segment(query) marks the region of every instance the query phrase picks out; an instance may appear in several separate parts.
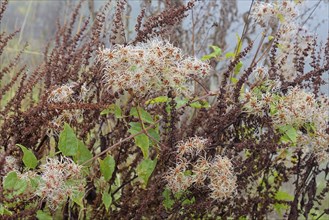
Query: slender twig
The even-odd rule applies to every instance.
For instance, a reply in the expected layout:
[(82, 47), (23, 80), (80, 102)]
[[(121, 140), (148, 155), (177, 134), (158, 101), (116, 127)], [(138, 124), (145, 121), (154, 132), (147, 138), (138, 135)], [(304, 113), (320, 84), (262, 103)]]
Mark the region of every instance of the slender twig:
[(27, 18), (30, 12), (32, 4), (33, 1), (30, 1), (28, 5), (27, 11), (25, 15), (24, 20), (22, 25), (21, 30), (18, 41), (19, 42), (15, 45), (20, 45), (20, 43), (22, 39), (24, 30), (26, 26)]
[(139, 176), (135, 175), (134, 177), (124, 183), (114, 191), (111, 195), (113, 196), (126, 185), (130, 183)]
[[(143, 133), (144, 133), (144, 131), (140, 131), (140, 132), (131, 135), (127, 137), (112, 145), (112, 146), (97, 154), (95, 156), (88, 160), (83, 163), (82, 165), (85, 165), (96, 159), (101, 156), (110, 151), (121, 145), (122, 143), (126, 142)], [(146, 131), (151, 129), (155, 127), (157, 123), (158, 123), (162, 120), (160, 119), (156, 121), (156, 122), (149, 126), (145, 128)]]
[(304, 26), (306, 23), (311, 17), (321, 2), (321, 0), (319, 0), (315, 6), (314, 7), (310, 14), (305, 20), (302, 24), (301, 26)]
[[(204, 89), (206, 93), (209, 93), (207, 88), (197, 79), (195, 77), (191, 76), (192, 79), (203, 88), (203, 91)], [(196, 89), (196, 86), (195, 87)]]
[(254, 57), (252, 61), (250, 66), (254, 66), (252, 65), (254, 64), (258, 54), (262, 46), (265, 39), (266, 34), (268, 30), (269, 29), (266, 29), (263, 34), (258, 47)]
[(321, 218), (325, 213), (324, 211), (321, 215), (318, 215), (320, 216), (316, 218), (316, 220), (320, 220)]
[(262, 54), (257, 60), (256, 63), (258, 63), (266, 54), (267, 56), (267, 54), (270, 50), (273, 44), (274, 40), (272, 40), (268, 46), (266, 48)]
[(192, 23), (192, 56), (195, 56), (195, 24), (194, 19), (194, 15), (193, 11), (194, 12), (193, 8), (191, 9)]
[(251, 1), (253, 2), (251, 2), (247, 17), (246, 22), (245, 22), (241, 37), (235, 50), (235, 54), (237, 54), (238, 47), (239, 49), (240, 47), (240, 46), (242, 43), (246, 35), (247, 31), (249, 27), (250, 22), (249, 19), (252, 7), (254, 3), (254, 0)]

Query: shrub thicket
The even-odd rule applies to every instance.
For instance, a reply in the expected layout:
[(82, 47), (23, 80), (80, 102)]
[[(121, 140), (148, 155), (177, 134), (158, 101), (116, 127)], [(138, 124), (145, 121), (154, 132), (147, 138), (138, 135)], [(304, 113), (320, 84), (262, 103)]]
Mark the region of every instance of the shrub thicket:
[[(221, 48), (226, 48), (226, 41), (218, 37), (226, 34), (235, 13), (232, 1), (222, 3), (223, 23), (213, 23), (212, 27), (223, 27), (223, 31), (213, 30), (216, 46), (212, 46), (212, 52), (199, 59), (186, 54), (186, 39), (192, 40), (194, 52), (203, 40), (198, 33), (187, 35), (180, 32), (183, 20), (198, 2), (176, 3), (166, 1), (164, 9), (149, 17), (143, 8), (137, 19), (135, 39), (127, 39), (123, 14), (127, 5), (126, 0), (119, 0), (116, 5), (110, 32), (106, 26), (111, 1), (89, 19), (85, 19), (76, 32), (76, 23), (83, 1), (77, 4), (69, 23), (59, 24), (56, 36), (45, 48), (44, 59), (30, 72), (20, 58), (24, 49), (8, 63), (1, 63), (0, 74), (0, 175), (0, 219), (47, 218), (62, 219), (184, 219), (263, 219), (268, 217), (290, 219), (321, 219), (329, 215), (329, 210), (325, 203), (328, 198), (329, 184), (328, 144), (329, 134), (328, 96), (320, 92), (328, 83), (324, 80), (329, 68), (329, 40), (322, 46), (314, 36), (297, 25), (299, 1), (280, 1), (272, 3), (254, 1), (245, 19), (245, 27), (233, 52), (222, 54)], [(9, 42), (15, 38), (19, 30), (12, 33), (0, 32), (0, 56), (4, 56)], [(250, 40), (249, 32), (254, 29), (262, 31), (257, 40)], [(8, 1), (4, 0), (1, 4), (0, 19), (4, 16)], [(205, 16), (202, 24), (207, 27), (209, 17)], [(210, 82), (215, 79), (219, 81), (214, 89)], [(198, 28), (202, 32), (202, 26), (192, 23), (193, 29)], [(194, 12), (196, 17), (204, 15), (201, 10)], [(209, 0), (208, 6), (215, 3)]]

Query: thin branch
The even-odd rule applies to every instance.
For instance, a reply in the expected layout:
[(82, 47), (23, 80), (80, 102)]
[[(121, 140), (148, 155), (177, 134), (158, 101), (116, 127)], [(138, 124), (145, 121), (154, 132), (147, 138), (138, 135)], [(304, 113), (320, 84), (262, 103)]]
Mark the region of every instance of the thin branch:
[(302, 24), (301, 26), (304, 26), (306, 23), (311, 17), (321, 2), (321, 0), (318, 1), (318, 2), (314, 7), (311, 13), (310, 14), (305, 20)]

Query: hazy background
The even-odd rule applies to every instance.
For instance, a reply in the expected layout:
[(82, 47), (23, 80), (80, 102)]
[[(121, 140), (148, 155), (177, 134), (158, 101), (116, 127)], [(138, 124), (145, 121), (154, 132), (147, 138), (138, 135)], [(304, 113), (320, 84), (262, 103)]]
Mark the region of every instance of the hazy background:
[[(32, 69), (35, 65), (42, 61), (44, 49), (47, 43), (52, 40), (57, 29), (57, 22), (63, 23), (70, 20), (70, 16), (78, 0), (10, 0), (2, 22), (0, 28), (1, 31), (12, 32), (17, 29), (21, 28), (21, 32), (10, 43), (5, 52), (8, 58), (15, 56), (27, 41), (29, 45), (25, 51), (23, 58)], [(320, 41), (325, 42), (329, 32), (329, 0), (304, 0), (305, 4), (301, 11), (300, 20), (308, 30), (311, 33), (317, 34)], [(233, 22), (229, 27), (225, 39), (227, 46), (226, 51), (232, 51), (236, 45), (236, 34), (241, 35), (243, 27), (243, 16), (249, 9), (252, 0), (206, 0), (202, 2), (196, 2), (195, 12), (204, 5), (204, 2), (215, 2), (219, 5), (226, 1), (236, 2), (237, 15)], [(136, 19), (142, 7), (148, 5), (155, 12), (163, 7), (162, 1), (153, 0), (150, 5), (148, 0), (127, 0), (128, 2), (126, 13), (127, 28), (126, 33), (128, 40), (134, 38), (135, 34), (134, 27), (136, 23)], [(106, 0), (86, 0), (82, 8), (82, 12), (78, 19), (77, 25), (81, 25), (86, 16), (90, 16), (90, 11), (96, 11), (106, 3)], [(183, 23), (183, 28), (187, 30), (191, 28), (191, 24), (192, 18), (191, 13), (185, 19)], [(199, 57), (205, 54), (204, 50), (194, 54)], [(111, 9), (114, 12), (116, 1), (112, 0)], [(218, 14), (212, 12), (212, 16), (220, 18), (220, 12), (218, 9)], [(329, 94), (329, 88), (324, 86), (321, 90)], [(106, 22), (111, 25), (111, 16)], [(6, 58), (3, 58), (0, 63), (6, 63)], [(93, 9), (89, 7), (92, 3)], [(184, 51), (190, 54), (191, 51)], [(256, 35), (251, 37), (256, 38)]]
[[(51, 39), (56, 31), (56, 23), (58, 19), (64, 21), (70, 18), (70, 14), (72, 11), (77, 0), (10, 0), (8, 7), (1, 25), (1, 30), (12, 31), (19, 28), (22, 30), (19, 36), (19, 43), (29, 42), (31, 51), (38, 52), (44, 48), (44, 43)], [(305, 0), (305, 6), (303, 9), (304, 13), (300, 15), (305, 21), (310, 16), (304, 26), (308, 28), (309, 31), (318, 34), (320, 40), (325, 40), (328, 35), (329, 27), (329, 0)], [(134, 28), (135, 22), (142, 5), (148, 1), (140, 0), (128, 0), (130, 15), (129, 31), (129, 38), (134, 37)], [(243, 25), (242, 16), (249, 8), (252, 0), (237, 0), (238, 13), (237, 22), (231, 28), (233, 34), (237, 33), (241, 34)], [(108, 1), (105, 0), (94, 0), (94, 10), (96, 11)], [(89, 8), (84, 3), (83, 8), (84, 15), (89, 15)], [(157, 8), (159, 1), (153, 0), (152, 5)], [(222, 2), (223, 0), (204, 0), (207, 1), (213, 1)], [(114, 9), (115, 1), (112, 1), (112, 9)], [(196, 5), (203, 3), (201, 2), (197, 2)], [(191, 19), (190, 15), (186, 20)], [(224, 0), (226, 1), (236, 1), (234, 0)], [(231, 35), (226, 37), (230, 39)]]

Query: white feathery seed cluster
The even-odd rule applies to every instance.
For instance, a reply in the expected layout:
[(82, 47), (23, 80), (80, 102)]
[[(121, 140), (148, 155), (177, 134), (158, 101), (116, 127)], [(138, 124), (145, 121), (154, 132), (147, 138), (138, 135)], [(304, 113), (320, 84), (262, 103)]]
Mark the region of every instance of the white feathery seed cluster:
[(314, 153), (320, 163), (329, 159), (329, 135), (326, 131), (329, 125), (329, 102), (328, 97), (322, 96), (315, 98), (313, 94), (307, 92), (297, 87), (291, 89), (285, 97), (278, 102), (278, 112), (273, 119), (273, 122), (278, 125), (290, 124), (296, 127), (303, 128), (306, 132), (299, 131), (298, 133), (297, 146), (304, 150), (309, 149), (313, 153)]
[(141, 96), (155, 94), (165, 94), (172, 89), (179, 95), (188, 95), (191, 93), (188, 82), (193, 78), (199, 78), (207, 76), (211, 69), (207, 63), (191, 57), (185, 57), (180, 49), (165, 41), (154, 40), (144, 43), (140, 43), (135, 46), (130, 45), (124, 46), (120, 44), (108, 49), (99, 50), (99, 59), (104, 65), (104, 75), (103, 80), (107, 89), (113, 92), (124, 90), (132, 90), (136, 96)]
[(74, 92), (73, 87), (74, 87), (78, 84), (74, 83), (70, 83), (58, 87), (52, 90), (49, 95), (48, 98), (48, 103), (71, 103), (73, 100), (74, 102), (73, 96)]
[(67, 201), (68, 197), (72, 197), (76, 194), (84, 192), (84, 186), (85, 182), (82, 175), (82, 167), (74, 163), (71, 159), (66, 157), (63, 157), (59, 159), (53, 158), (48, 158), (47, 163), (41, 166), (41, 170), (42, 172), (41, 177), (41, 181), (37, 190), (36, 195), (47, 200), (48, 204), (51, 209), (56, 209), (62, 204)]
[(178, 156), (181, 157), (188, 155), (193, 156), (201, 154), (199, 153), (204, 150), (207, 142), (207, 139), (202, 138), (198, 137), (192, 137), (194, 138), (189, 138), (188, 140), (184, 142), (182, 141), (180, 142), (176, 145), (177, 151)]
[(329, 123), (329, 101), (327, 96), (321, 96), (315, 99), (314, 95), (303, 90), (298, 87), (294, 87), (289, 89), (285, 95), (275, 93), (271, 91), (265, 91), (261, 92), (257, 88), (250, 92), (246, 92), (243, 96), (242, 100), (246, 102), (244, 109), (250, 114), (257, 115), (261, 117), (270, 114), (274, 127), (278, 129), (283, 126), (290, 125), (297, 129), (297, 146), (304, 150), (310, 149), (311, 152), (315, 154), (319, 162), (323, 161), (327, 158), (329, 158), (328, 147), (329, 139), (329, 135), (326, 131)]
[(312, 93), (307, 92), (303, 90), (298, 87), (294, 87), (289, 90), (287, 94), (280, 99), (277, 100), (276, 105), (277, 112), (274, 115), (273, 119), (273, 123), (278, 126), (289, 124), (297, 127), (301, 127), (306, 123), (313, 123), (315, 128), (326, 128), (328, 120), (329, 115), (329, 107), (325, 97), (321, 97), (316, 99)]
[(226, 157), (218, 156), (213, 160), (211, 168), (209, 171), (210, 184), (209, 185), (210, 190), (212, 191), (210, 197), (215, 200), (220, 199), (220, 200), (224, 200), (232, 196), (236, 193), (236, 182), (237, 178), (234, 172), (232, 162)]
[[(59, 104), (63, 103), (68, 104), (77, 103), (85, 100), (88, 95), (89, 89), (84, 85), (81, 86), (79, 90), (77, 90), (78, 84), (74, 82), (70, 82), (72, 83), (65, 84), (61, 86), (59, 86), (51, 91), (49, 95), (47, 100), (49, 104)], [(76, 120), (81, 117), (82, 111), (80, 110), (64, 110), (59, 114), (51, 120), (51, 125), (53, 126), (55, 134), (57, 134), (62, 128), (65, 122), (69, 124), (72, 120)]]
[(265, 31), (264, 34), (267, 34), (271, 30), (271, 34), (278, 37), (277, 41), (278, 49), (275, 63), (280, 64), (280, 68), (276, 72), (287, 80), (292, 81), (297, 75), (297, 69), (295, 65), (291, 65), (293, 62), (295, 57), (295, 53), (305, 54), (305, 50), (310, 47), (314, 40), (314, 36), (309, 34), (307, 30), (302, 27), (298, 24), (298, 19), (299, 11), (302, 5), (302, 1), (291, 1), (285, 0), (281, 1), (265, 2), (256, 1), (253, 5), (250, 16), (255, 22), (263, 27)]
[(70, 124), (72, 120), (77, 120), (81, 117), (82, 113), (82, 111), (80, 110), (73, 110), (75, 111), (69, 110), (65, 110), (63, 111), (55, 117), (53, 119), (51, 122), (51, 124), (53, 128), (53, 134), (57, 135), (62, 129), (65, 123), (69, 123)]
[(262, 26), (272, 25), (270, 23), (274, 21), (278, 20), (283, 23), (288, 23), (292, 21), (297, 17), (299, 13), (297, 9), (297, 7), (300, 2), (284, 0), (282, 1), (268, 2), (262, 2), (256, 1), (253, 6), (251, 12), (251, 16), (256, 22)]
[[(233, 196), (236, 191), (236, 176), (233, 170), (233, 166), (231, 162), (227, 157), (217, 156), (212, 160), (206, 158), (204, 149), (207, 140), (199, 137), (194, 137), (189, 139), (185, 142), (181, 142), (176, 146), (177, 152), (176, 166), (170, 169), (165, 177), (168, 188), (175, 193), (180, 191), (184, 191), (193, 186), (205, 189), (206, 188), (210, 190), (210, 199), (221, 201)], [(196, 156), (197, 160), (194, 160)]]
[(2, 174), (5, 175), (10, 172), (13, 171), (18, 171), (19, 169), (19, 162), (17, 158), (13, 156), (9, 155), (5, 157), (4, 165), (3, 166), (2, 170)]

